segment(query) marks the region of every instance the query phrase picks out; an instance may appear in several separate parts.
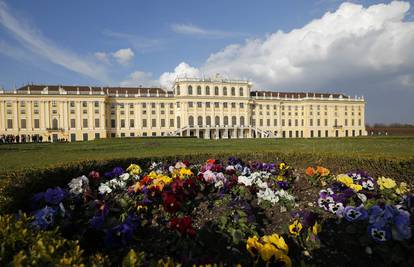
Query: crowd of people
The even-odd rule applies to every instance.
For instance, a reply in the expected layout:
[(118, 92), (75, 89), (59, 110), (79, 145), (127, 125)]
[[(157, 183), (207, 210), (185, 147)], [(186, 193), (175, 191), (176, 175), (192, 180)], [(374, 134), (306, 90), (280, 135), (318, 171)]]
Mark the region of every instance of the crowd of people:
[(6, 144), (13, 143), (19, 143), (38, 142), (43, 142), (43, 137), (38, 135), (25, 135), (21, 134), (23, 135), (0, 135), (0, 143)]

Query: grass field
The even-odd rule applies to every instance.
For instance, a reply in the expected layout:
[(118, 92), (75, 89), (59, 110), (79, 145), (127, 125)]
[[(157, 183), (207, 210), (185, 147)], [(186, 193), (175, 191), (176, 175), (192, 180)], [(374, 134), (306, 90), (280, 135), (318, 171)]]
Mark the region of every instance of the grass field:
[(414, 158), (414, 137), (361, 137), (359, 138), (343, 138), (337, 139), (333, 138), (313, 139), (244, 139), (222, 140), (209, 140), (182, 138), (154, 138), (104, 139), (95, 141), (71, 143), (16, 144), (10, 145), (0, 145), (0, 173), (33, 167), (40, 168), (53, 165), (85, 160), (102, 160), (116, 158), (160, 156), (200, 153), (220, 153), (257, 152), (286, 152), (311, 153), (329, 156), (341, 156), (371, 158), (404, 159)]

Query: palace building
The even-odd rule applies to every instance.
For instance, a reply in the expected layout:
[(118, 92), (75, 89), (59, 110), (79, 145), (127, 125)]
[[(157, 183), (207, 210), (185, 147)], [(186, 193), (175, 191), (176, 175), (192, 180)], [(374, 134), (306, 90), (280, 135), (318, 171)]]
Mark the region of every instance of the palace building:
[(241, 80), (226, 80), (217, 77), (209, 79), (177, 78), (171, 91), (159, 88), (123, 87), (103, 87), (48, 85), (27, 85), (13, 91), (0, 91), (0, 135), (15, 135), (42, 136), (43, 140), (52, 142), (61, 139), (72, 141), (91, 140), (101, 138), (158, 136), (190, 136), (209, 139), (236, 138), (296, 138), (341, 137), (366, 135), (365, 124), (365, 101), (363, 97), (351, 97), (336, 93), (309, 93), (262, 91), (252, 90), (250, 82)]

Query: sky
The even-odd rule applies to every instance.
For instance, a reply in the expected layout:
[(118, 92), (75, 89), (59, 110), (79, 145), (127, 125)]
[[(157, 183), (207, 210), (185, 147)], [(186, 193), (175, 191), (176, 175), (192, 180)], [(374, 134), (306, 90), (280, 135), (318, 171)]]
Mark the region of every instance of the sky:
[(316, 92), (339, 92), (354, 96), (364, 96), (366, 100), (366, 118), (368, 123), (414, 123), (414, 1), (363, 1), (311, 0), (279, 1), (221, 0), (197, 1), (186, 0), (176, 1), (108, 1), (88, 0), (57, 1), (51, 0), (31, 1), (27, 0), (13, 1), (0, 0), (0, 87), (11, 90), (28, 83), (43, 84), (121, 86), (160, 86), (169, 90), (176, 77), (209, 77), (219, 73), (226, 79), (247, 79), (253, 83), (253, 90)]

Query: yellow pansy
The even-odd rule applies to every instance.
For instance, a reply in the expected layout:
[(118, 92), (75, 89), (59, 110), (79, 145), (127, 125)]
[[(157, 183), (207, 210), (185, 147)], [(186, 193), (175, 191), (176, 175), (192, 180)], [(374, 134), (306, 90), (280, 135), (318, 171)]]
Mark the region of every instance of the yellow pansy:
[(284, 181), (284, 177), (280, 175), (278, 175), (276, 179), (278, 181)]
[(361, 185), (357, 184), (353, 184), (349, 185), (349, 188), (353, 189), (356, 193), (357, 192), (363, 189), (363, 187)]
[(179, 174), (180, 172), (180, 177), (183, 178), (185, 176), (191, 176), (193, 174), (191, 170), (190, 169), (182, 168), (181, 167)]
[(262, 237), (263, 242), (268, 243), (270, 243), (274, 245), (279, 249), (283, 250), (286, 253), (288, 253), (288, 246), (282, 237), (276, 234), (271, 234), (273, 235), (267, 235)]
[(271, 256), (275, 256), (275, 258), (279, 258), (283, 253), (270, 243), (267, 243), (263, 245), (263, 246), (259, 251), (259, 253), (261, 257), (264, 261), (268, 261), (273, 257)]
[(337, 179), (337, 181), (342, 183), (348, 187), (353, 184), (353, 179), (347, 175), (343, 174), (339, 175), (338, 175), (336, 179)]
[(249, 238), (248, 239), (246, 243), (246, 247), (249, 253), (253, 256), (255, 256), (257, 251), (258, 253), (263, 246), (258, 240), (258, 237), (256, 236), (254, 236)]
[(289, 226), (289, 231), (292, 235), (297, 236), (299, 236), (300, 232), (301, 231), (303, 227), (301, 223), (297, 220), (296, 220), (290, 225)]
[(139, 165), (135, 164), (131, 164), (127, 169), (127, 171), (128, 171), (130, 175), (139, 175), (142, 171), (141, 167)]
[(315, 223), (312, 227), (312, 232), (315, 236), (319, 234), (321, 232), (322, 228), (320, 224), (317, 223), (319, 222), (315, 222)]
[(407, 183), (403, 182), (401, 182), (399, 187), (397, 189), (396, 187), (396, 192), (397, 194), (402, 195), (410, 191), (408, 186)]
[(377, 181), (377, 183), (380, 187), (380, 190), (389, 189), (391, 189), (397, 186), (396, 182), (393, 179), (384, 177), (380, 177)]

